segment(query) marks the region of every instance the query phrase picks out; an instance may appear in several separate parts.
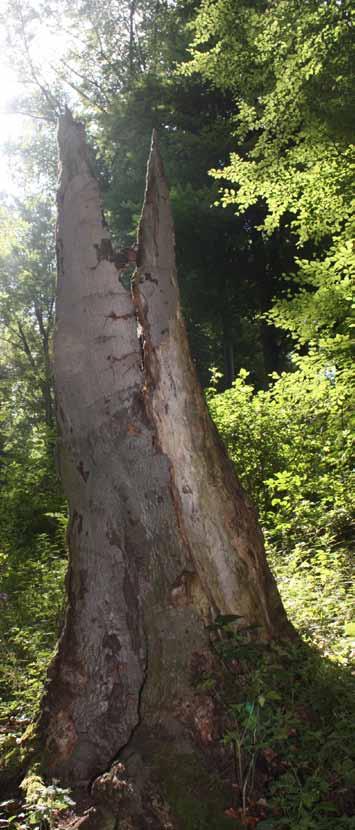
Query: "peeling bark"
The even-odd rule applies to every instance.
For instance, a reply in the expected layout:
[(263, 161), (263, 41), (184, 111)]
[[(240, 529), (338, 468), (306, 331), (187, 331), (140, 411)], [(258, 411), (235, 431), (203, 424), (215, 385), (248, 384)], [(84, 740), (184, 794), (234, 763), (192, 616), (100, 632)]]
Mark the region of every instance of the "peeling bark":
[(189, 549), (194, 573), (198, 578), (212, 610), (243, 615), (246, 624), (257, 623), (266, 636), (279, 636), (288, 626), (275, 584), (266, 563), (263, 541), (256, 513), (239, 484), (209, 416), (190, 355), (184, 323), (181, 316), (174, 252), (174, 232), (168, 190), (156, 141), (154, 135), (148, 168), (147, 187), (139, 234), (139, 255), (133, 295), (144, 337), (144, 365), (151, 418), (156, 430), (160, 448), (169, 460), (172, 491), (181, 534)]
[(73, 784), (90, 781), (119, 757), (124, 759), (132, 779), (139, 779), (144, 791), (163, 750), (173, 740), (174, 752), (192, 757), (197, 745), (200, 753), (214, 741), (213, 700), (199, 700), (191, 682), (196, 660), (210, 667), (212, 661), (206, 624), (217, 612), (239, 614), (243, 624), (258, 624), (262, 638), (288, 636), (291, 631), (266, 561), (255, 510), (247, 501), (209, 417), (192, 363), (180, 307), (174, 255), (174, 233), (167, 186), (155, 136), (152, 141), (144, 205), (139, 229), (137, 265), (132, 292), (125, 288), (102, 215), (99, 187), (91, 172), (83, 128), (67, 112), (59, 126), (61, 172), (58, 199), (58, 290), (55, 347), (55, 373), (62, 481), (70, 504), (68, 596), (69, 603), (65, 627), (49, 675), (40, 718), (40, 732), (45, 749), (47, 772)]

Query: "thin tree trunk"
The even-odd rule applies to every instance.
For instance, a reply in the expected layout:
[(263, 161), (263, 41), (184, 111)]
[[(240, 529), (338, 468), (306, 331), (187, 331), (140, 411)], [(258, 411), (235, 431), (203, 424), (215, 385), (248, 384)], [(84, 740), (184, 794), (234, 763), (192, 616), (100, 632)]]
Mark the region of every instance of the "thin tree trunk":
[(46, 425), (50, 428), (54, 428), (54, 418), (52, 394), (53, 384), (49, 348), (49, 331), (50, 325), (48, 320), (47, 329), (44, 324), (42, 311), (40, 307), (36, 305), (35, 309), (35, 313), (38, 325), (41, 341), (43, 355), (44, 375), (44, 379), (41, 385), (44, 409)]
[[(155, 136), (152, 141), (144, 206), (139, 229), (138, 263), (132, 293), (124, 287), (101, 211), (99, 188), (91, 173), (83, 129), (67, 112), (60, 124), (61, 179), (58, 200), (58, 288), (55, 369), (62, 480), (70, 503), (68, 606), (66, 624), (50, 674), (39, 720), (47, 773), (72, 783), (87, 782), (109, 767), (114, 758), (124, 757), (135, 790), (134, 807), (127, 806), (130, 824), (119, 823), (118, 827), (161, 827), (158, 807), (151, 806), (153, 820), (132, 818), (135, 810), (148, 816), (147, 799), (153, 804), (151, 782), (167, 775), (178, 759), (189, 757), (200, 766), (202, 753), (211, 745), (214, 726), (214, 703), (207, 695), (201, 702), (192, 682), (197, 665), (211, 667), (213, 661), (206, 624), (218, 613), (240, 615), (242, 625), (257, 624), (262, 638), (288, 636), (292, 633), (267, 563), (256, 514), (239, 485), (209, 417), (189, 353), (185, 329), (181, 315), (175, 266), (173, 226), (168, 191)], [(201, 786), (206, 784), (199, 770)]]
[(136, 4), (136, 0), (131, 0), (129, 18), (129, 70), (130, 78), (134, 77), (133, 76), (134, 66), (134, 49), (135, 45), (134, 28), (134, 20)]
[(226, 389), (227, 388), (231, 387), (235, 379), (235, 368), (234, 349), (234, 345), (229, 332), (225, 329), (224, 334), (224, 377)]

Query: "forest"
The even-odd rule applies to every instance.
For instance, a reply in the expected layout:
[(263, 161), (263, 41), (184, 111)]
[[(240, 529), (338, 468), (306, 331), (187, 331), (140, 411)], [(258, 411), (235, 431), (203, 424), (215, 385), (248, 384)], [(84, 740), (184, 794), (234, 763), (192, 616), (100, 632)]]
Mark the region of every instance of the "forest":
[[(1, 0), (0, 23), (4, 86), (14, 91), (1, 107), (0, 123), (17, 123), (0, 147), (0, 828), (23, 830), (243, 830), (355, 830), (355, 613), (353, 535), (353, 416), (352, 317), (355, 264), (354, 219), (354, 5), (349, 0), (77, 0)], [(179, 568), (193, 598), (187, 608), (170, 564), (159, 585), (170, 579), (177, 598), (172, 615), (162, 603), (160, 628), (150, 660), (159, 681), (140, 679), (140, 660), (120, 693), (129, 715), (131, 688), (137, 681), (138, 720), (124, 738), (120, 731), (125, 715), (110, 715), (105, 752), (82, 774), (48, 760), (49, 711), (55, 705), (65, 647), (76, 652), (83, 583), (78, 587), (74, 561), (68, 570), (68, 546), (73, 559), (81, 528), (74, 499), (89, 475), (81, 460), (77, 484), (63, 463), (64, 426), (58, 414), (60, 394), (65, 397), (70, 358), (61, 346), (67, 336), (59, 284), (68, 267), (56, 257), (56, 233), (69, 245), (58, 180), (58, 118), (62, 177), (75, 178), (67, 137), (85, 129), (85, 176), (95, 194), (98, 185), (104, 214), (100, 231), (113, 250), (137, 252), (137, 270), (149, 267), (154, 232), (149, 200), (164, 205), (170, 198), (181, 305), (191, 354), (188, 418), (178, 404), (160, 403), (158, 378), (164, 373), (164, 361), (147, 369), (151, 344), (143, 344), (144, 395), (150, 383), (160, 448), (170, 460), (176, 491), (187, 494), (189, 455), (174, 445), (188, 428), (201, 472), (201, 511), (206, 510), (205, 528), (227, 523), (223, 507), (232, 465), (238, 480), (236, 500), (262, 531), (260, 566), (265, 577), (265, 603), (260, 589), (260, 608), (270, 606), (272, 636), (265, 636), (262, 612), (243, 586), (240, 603), (212, 603), (215, 613), (202, 624), (194, 605), (198, 573), (209, 598), (218, 594), (211, 575), (221, 558), (218, 550), (193, 570)], [(131, 403), (139, 428), (128, 424), (130, 446), (117, 443), (117, 467), (131, 464), (132, 489), (112, 475), (118, 503), (137, 506), (132, 543), (137, 564), (132, 566), (130, 592), (143, 597), (127, 610), (128, 630), (150, 627), (149, 593), (138, 558), (146, 555), (149, 534), (157, 533), (158, 558), (174, 547), (180, 526), (164, 490), (153, 518), (145, 515), (142, 483), (133, 497), (133, 481), (151, 475), (158, 492), (164, 471), (150, 460), (151, 424)], [(159, 638), (175, 643), (169, 632), (178, 616), (191, 630), (190, 676), (180, 669), (180, 727), (171, 727), (167, 712), (176, 698), (172, 678), (182, 654), (170, 669)], [(124, 303), (133, 301), (139, 326), (154, 328), (154, 313), (143, 309), (133, 265), (118, 273)], [(208, 438), (203, 398), (230, 459), (209, 467), (213, 441)], [(167, 750), (145, 735), (157, 709)], [(126, 456), (136, 433), (142, 443), (141, 456)], [(117, 315), (106, 312), (104, 335), (108, 337)], [(82, 436), (86, 428), (78, 393), (76, 409)], [(186, 517), (182, 546), (194, 546)], [(79, 668), (69, 695), (82, 694)], [(98, 268), (112, 262), (96, 245)], [(169, 241), (169, 232), (158, 244), (158, 264)], [(102, 563), (104, 588), (111, 597), (109, 572)], [(81, 236), (72, 233), (72, 246), (80, 257)], [(115, 365), (111, 362), (106, 381), (115, 386)], [(94, 495), (84, 509), (96, 511)], [(97, 440), (94, 468), (102, 455)], [(203, 389), (201, 404), (192, 386)], [(135, 777), (143, 780), (134, 797)]]

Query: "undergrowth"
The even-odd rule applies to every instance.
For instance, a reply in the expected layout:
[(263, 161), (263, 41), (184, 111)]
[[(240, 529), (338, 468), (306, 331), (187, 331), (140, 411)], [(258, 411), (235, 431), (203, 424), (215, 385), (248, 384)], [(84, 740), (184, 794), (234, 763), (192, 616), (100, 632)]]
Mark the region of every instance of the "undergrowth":
[(231, 828), (257, 828), (263, 830), (348, 830), (355, 827), (355, 747), (353, 739), (355, 724), (355, 681), (351, 673), (323, 656), (315, 649), (302, 642), (266, 645), (254, 641), (254, 631), (235, 631), (231, 617), (220, 617), (213, 626), (216, 650), (223, 663), (223, 680), (206, 676), (200, 679), (200, 688), (210, 692), (212, 686), (225, 713), (225, 727), (223, 742), (232, 754), (234, 771), (233, 798), (225, 813), (231, 818)]
[(233, 633), (233, 623), (221, 620), (222, 638), (216, 639), (216, 648), (223, 661), (225, 672), (220, 698), (228, 717), (223, 741), (234, 755), (235, 798), (227, 812), (231, 819), (231, 826), (281, 830), (342, 830), (355, 827), (355, 694), (353, 660), (355, 653), (355, 625), (354, 560), (352, 554), (352, 462), (351, 407), (348, 370), (326, 372), (317, 359), (310, 357), (300, 359), (294, 371), (274, 378), (270, 390), (255, 393), (242, 370), (230, 390), (217, 394), (218, 373), (214, 374), (207, 394), (210, 410), (245, 489), (258, 506), (270, 565), (275, 575), (287, 614), (303, 639), (299, 644), (266, 646), (256, 645), (251, 634)]
[(39, 700), (44, 679), (50, 656), (53, 650), (63, 618), (64, 606), (64, 575), (68, 560), (63, 554), (63, 545), (56, 539), (51, 541), (44, 533), (36, 541), (28, 553), (22, 550), (19, 556), (9, 556), (6, 551), (0, 552), (0, 602), (1, 608), (0, 631), (0, 724), (11, 716), (16, 724), (30, 719)]

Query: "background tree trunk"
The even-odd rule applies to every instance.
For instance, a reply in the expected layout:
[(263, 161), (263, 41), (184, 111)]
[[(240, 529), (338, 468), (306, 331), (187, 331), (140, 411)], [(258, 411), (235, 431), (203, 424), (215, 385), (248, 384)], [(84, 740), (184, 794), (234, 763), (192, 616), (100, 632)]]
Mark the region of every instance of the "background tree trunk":
[(134, 784), (146, 788), (148, 781), (165, 773), (175, 757), (201, 758), (201, 751), (211, 746), (214, 719), (212, 698), (200, 701), (191, 681), (197, 665), (211, 666), (212, 660), (206, 624), (217, 612), (239, 614), (243, 625), (258, 624), (262, 638), (287, 636), (292, 632), (266, 561), (256, 514), (243, 493), (212, 424), (191, 362), (180, 306), (175, 266), (173, 226), (167, 188), (155, 135), (152, 142), (144, 204), (139, 231), (138, 258), (132, 293), (117, 267), (107, 228), (103, 222), (98, 184), (92, 174), (83, 129), (67, 112), (59, 124), (61, 172), (58, 200), (58, 287), (55, 371), (62, 480), (70, 505), (68, 597), (67, 621), (49, 675), (40, 722), (47, 772), (71, 783), (87, 782), (104, 771), (121, 752)]

